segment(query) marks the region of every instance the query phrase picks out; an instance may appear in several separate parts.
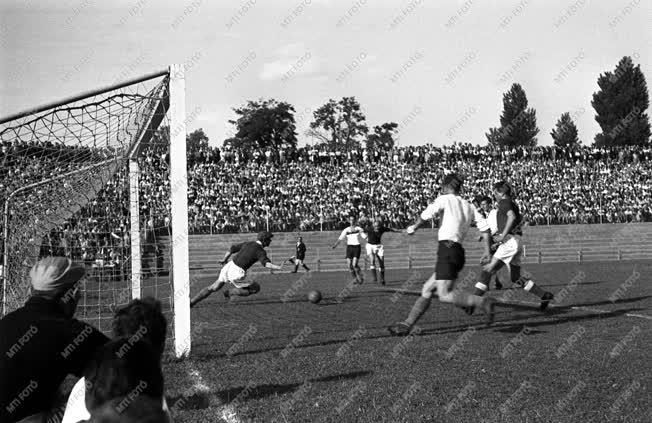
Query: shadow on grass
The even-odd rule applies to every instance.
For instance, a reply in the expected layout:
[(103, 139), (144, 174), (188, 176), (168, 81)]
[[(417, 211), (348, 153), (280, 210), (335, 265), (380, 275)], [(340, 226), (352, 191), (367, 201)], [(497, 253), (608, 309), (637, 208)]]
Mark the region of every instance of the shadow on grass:
[[(651, 298), (652, 296), (644, 296), (618, 300), (614, 302), (605, 301), (558, 306), (550, 308), (545, 312), (540, 312), (537, 306), (509, 303), (497, 303), (501, 308), (528, 311), (515, 316), (511, 315), (509, 319), (496, 321), (493, 326), (488, 326), (480, 320), (459, 324), (428, 329), (422, 329), (420, 336), (425, 336), (463, 332), (473, 327), (477, 330), (487, 330), (495, 329), (496, 331), (509, 333), (521, 331), (526, 325), (528, 328), (554, 326), (571, 322), (619, 317), (627, 313), (645, 310), (641, 308), (631, 308), (587, 314), (564, 316), (573, 311), (572, 307), (583, 306), (591, 306), (607, 304), (629, 303)], [(346, 331), (347, 336), (342, 339), (331, 339), (318, 342), (307, 343), (295, 347), (298, 349), (341, 344), (351, 341), (350, 331)], [(287, 344), (280, 345), (239, 352), (231, 355), (231, 357), (243, 356), (282, 350), (286, 348)], [(226, 353), (211, 353), (195, 356), (198, 361), (209, 361), (226, 357)], [(357, 338), (361, 340), (368, 340), (388, 338), (393, 337), (384, 331), (381, 335), (377, 333)], [(383, 326), (377, 327), (368, 327), (367, 330), (383, 330)], [(543, 318), (544, 320), (523, 322), (523, 321), (537, 318)], [(538, 333), (545, 332), (544, 330), (537, 330), (529, 333)]]
[[(566, 313), (572, 310), (573, 307), (587, 307), (604, 305), (615, 304), (623, 304), (636, 302), (652, 298), (652, 295), (620, 299), (615, 301), (605, 300), (583, 303), (577, 303), (560, 305), (556, 304), (551, 304), (550, 308), (545, 312), (548, 314), (555, 314)], [(537, 305), (532, 305), (508, 302), (499, 302), (495, 305), (502, 308), (508, 308), (518, 310), (538, 310), (539, 306)]]
[[(248, 385), (241, 387), (230, 388), (225, 390), (214, 392), (197, 393), (187, 397), (181, 396), (168, 398), (168, 403), (170, 407), (174, 407), (183, 410), (195, 410), (208, 408), (215, 399), (224, 404), (230, 403), (236, 399), (240, 402), (272, 396), (282, 395), (287, 393), (295, 391), (302, 386), (305, 382), (301, 382), (285, 384), (263, 384), (255, 386)], [(308, 379), (305, 381), (312, 383), (338, 381), (357, 378), (367, 376), (373, 372), (365, 370), (338, 374)]]

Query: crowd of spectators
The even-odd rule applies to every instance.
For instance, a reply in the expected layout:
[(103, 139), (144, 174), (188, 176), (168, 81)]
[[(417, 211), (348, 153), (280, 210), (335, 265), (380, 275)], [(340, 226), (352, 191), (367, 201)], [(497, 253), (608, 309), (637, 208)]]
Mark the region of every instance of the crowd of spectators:
[(201, 155), (204, 160), (191, 160), (189, 164), (189, 218), (191, 231), (195, 233), (244, 232), (268, 228), (272, 231), (338, 229), (346, 224), (347, 216), (353, 213), (361, 217), (382, 216), (393, 225), (405, 226), (436, 196), (441, 176), (455, 170), (466, 178), (464, 195), (471, 199), (477, 196), (490, 194), (492, 183), (505, 178), (515, 186), (522, 213), (530, 224), (608, 223), (652, 220), (650, 173), (652, 169), (652, 150), (648, 148), (601, 149), (589, 147), (569, 148), (544, 147), (503, 149), (467, 144), (438, 147), (430, 144), (370, 152), (363, 149), (335, 153), (322, 147), (305, 147), (291, 152), (258, 151), (207, 153)]
[[(468, 199), (489, 194), (493, 182), (506, 178), (515, 187), (522, 214), (530, 225), (585, 223), (608, 223), (652, 220), (651, 189), (652, 149), (639, 147), (604, 149), (589, 147), (560, 148), (556, 147), (506, 148), (461, 144), (440, 147), (428, 144), (395, 148), (388, 151), (359, 149), (333, 152), (322, 146), (307, 146), (299, 149), (269, 150), (235, 150), (228, 147), (221, 149), (204, 146), (193, 150), (188, 157), (188, 208), (190, 233), (256, 232), (263, 229), (278, 231), (342, 229), (351, 213), (363, 219), (381, 215), (390, 225), (405, 227), (437, 195), (439, 183), (444, 174), (454, 171), (466, 177), (464, 194)], [(40, 255), (63, 255), (90, 263), (117, 265), (128, 256), (130, 242), (129, 199), (129, 177), (125, 165), (84, 208), (61, 225), (49, 228), (41, 241)], [(79, 166), (77, 162), (91, 158), (102, 159), (107, 152), (49, 145), (4, 142), (0, 156), (0, 200), (4, 201), (15, 189), (49, 177), (55, 177)], [(139, 174), (142, 244), (148, 246), (147, 255), (160, 256), (157, 236), (170, 234), (168, 158), (165, 146), (154, 144), (139, 157)], [(22, 213), (21, 208), (14, 206), (9, 213)]]

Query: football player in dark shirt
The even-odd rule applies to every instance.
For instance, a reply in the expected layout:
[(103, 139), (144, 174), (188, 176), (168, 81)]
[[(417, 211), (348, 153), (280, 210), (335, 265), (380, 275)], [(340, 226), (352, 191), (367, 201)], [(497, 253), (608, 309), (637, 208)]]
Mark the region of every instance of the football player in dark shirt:
[[(195, 297), (191, 299), (190, 306), (192, 307), (213, 293), (221, 289), (226, 283), (230, 283), (233, 287), (224, 291), (224, 296), (228, 299), (231, 295), (244, 296), (255, 294), (260, 291), (260, 286), (257, 282), (245, 280), (247, 270), (257, 262), (267, 268), (274, 270), (279, 270), (283, 267), (271, 263), (264, 248), (270, 245), (273, 235), (271, 232), (263, 231), (258, 234), (257, 241), (253, 241), (237, 244), (233, 244), (230, 249), (225, 255), (221, 264), (225, 264), (221, 270), (218, 279), (211, 285), (201, 290)], [(238, 254), (229, 262), (229, 258), (236, 253)]]
[[(377, 218), (372, 225), (368, 226), (365, 230), (367, 237), (366, 251), (370, 265), (370, 270), (373, 281), (377, 282), (376, 268), (379, 272), (381, 285), (385, 285), (384, 249), (381, 239), (383, 234), (387, 232), (401, 232), (394, 229), (384, 226), (382, 218)], [(376, 267), (376, 263), (378, 263), (378, 267)]]
[(298, 236), (296, 246), (296, 250), (295, 255), (289, 258), (282, 263), (288, 262), (288, 261), (294, 264), (294, 270), (290, 273), (297, 273), (299, 266), (302, 266), (307, 272), (311, 270), (308, 267), (304, 262), (305, 259), (306, 247), (301, 236)]
[(553, 294), (544, 290), (535, 284), (533, 280), (525, 276), (521, 276), (521, 263), (522, 249), (521, 240), (522, 232), (521, 228), (522, 222), (518, 206), (512, 199), (512, 188), (507, 182), (503, 181), (494, 184), (494, 194), (498, 202), (498, 209), (496, 217), (497, 225), (497, 232), (493, 238), (493, 242), (498, 245), (490, 261), (482, 267), (480, 278), (475, 287), (475, 295), (483, 296), (487, 290), (490, 279), (503, 265), (507, 266), (512, 283), (535, 295), (540, 298), (540, 309), (545, 310), (553, 298)]

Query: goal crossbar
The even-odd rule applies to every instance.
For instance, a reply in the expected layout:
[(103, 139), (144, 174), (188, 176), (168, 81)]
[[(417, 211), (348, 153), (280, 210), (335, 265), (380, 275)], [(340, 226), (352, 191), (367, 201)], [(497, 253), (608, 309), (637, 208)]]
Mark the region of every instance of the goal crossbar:
[(12, 114), (8, 116), (0, 118), (0, 124), (2, 124), (25, 117), (31, 114), (35, 114), (62, 106), (66, 104), (75, 102), (106, 93), (118, 89), (143, 82), (163, 76), (169, 75), (169, 69), (166, 69), (138, 77), (126, 80), (122, 82), (97, 89), (83, 92), (79, 94), (59, 100), (44, 104), (36, 107)]

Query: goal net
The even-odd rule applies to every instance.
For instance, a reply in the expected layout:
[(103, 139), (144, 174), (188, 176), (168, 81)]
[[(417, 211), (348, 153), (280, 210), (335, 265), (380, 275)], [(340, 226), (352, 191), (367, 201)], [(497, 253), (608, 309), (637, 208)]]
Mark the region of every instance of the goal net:
[(176, 356), (187, 355), (190, 347), (188, 293), (184, 78), (182, 66), (173, 66), (166, 70), (11, 116), (0, 120), (0, 202), (2, 209), (0, 254), (2, 258), (2, 309), (3, 315), (23, 305), (30, 293), (29, 270), (41, 258), (47, 256), (64, 256), (84, 263), (87, 271), (76, 316), (89, 322), (102, 331), (109, 332), (115, 308), (135, 298), (152, 295), (162, 301), (171, 327), (171, 339)]

